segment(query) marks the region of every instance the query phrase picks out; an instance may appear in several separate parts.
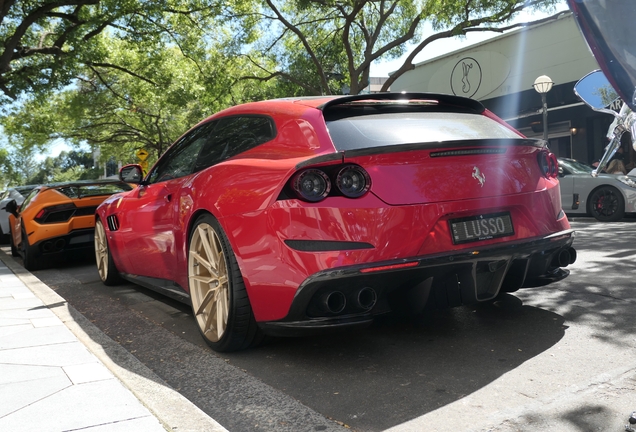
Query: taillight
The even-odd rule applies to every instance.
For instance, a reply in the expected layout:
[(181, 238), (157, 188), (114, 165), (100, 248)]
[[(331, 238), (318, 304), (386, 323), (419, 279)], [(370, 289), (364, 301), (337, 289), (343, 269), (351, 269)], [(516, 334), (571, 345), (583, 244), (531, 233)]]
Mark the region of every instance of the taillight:
[[(293, 175), (288, 186), (296, 197), (309, 202), (317, 202), (322, 200), (329, 196), (344, 196), (348, 198), (357, 198), (361, 197), (367, 193), (371, 186), (371, 180), (369, 175), (362, 167), (352, 164), (328, 166), (319, 168), (310, 168), (299, 171)], [(291, 196), (287, 193), (286, 197)]]
[(39, 223), (49, 223), (62, 222), (66, 221), (71, 218), (74, 214), (76, 210), (76, 206), (71, 203), (67, 204), (64, 204), (47, 207), (40, 210), (34, 218), (35, 221)]
[(538, 162), (541, 169), (543, 175), (547, 178), (558, 178), (558, 162), (556, 156), (552, 153), (548, 151), (544, 150), (538, 153)]
[(371, 186), (369, 174), (361, 167), (356, 165), (347, 165), (338, 172), (336, 179), (336, 185), (343, 195), (350, 198), (356, 198), (365, 194)]
[(312, 202), (317, 202), (322, 200), (327, 197), (331, 189), (331, 183), (327, 174), (320, 170), (316, 169), (308, 169), (296, 173), (292, 179), (292, 187), (294, 191), (301, 199)]

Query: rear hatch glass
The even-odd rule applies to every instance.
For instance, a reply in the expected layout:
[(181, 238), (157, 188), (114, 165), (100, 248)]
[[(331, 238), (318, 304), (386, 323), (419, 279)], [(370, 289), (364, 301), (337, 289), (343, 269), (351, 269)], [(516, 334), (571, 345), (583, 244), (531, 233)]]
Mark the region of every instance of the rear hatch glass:
[(397, 145), (482, 139), (522, 139), (519, 135), (506, 126), (484, 115), (480, 114), (453, 112), (405, 112), (401, 113), (387, 113), (348, 117), (327, 121), (327, 126), (335, 147), (339, 151), (345, 151)]

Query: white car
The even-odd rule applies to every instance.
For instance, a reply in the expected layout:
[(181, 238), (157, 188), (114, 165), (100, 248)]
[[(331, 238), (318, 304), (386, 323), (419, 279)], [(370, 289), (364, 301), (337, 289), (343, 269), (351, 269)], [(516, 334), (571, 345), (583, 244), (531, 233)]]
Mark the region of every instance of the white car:
[(594, 168), (586, 164), (573, 159), (559, 158), (559, 177), (562, 207), (567, 215), (590, 215), (603, 222), (611, 222), (620, 220), (628, 213), (636, 213), (636, 177), (628, 175), (599, 173), (598, 177), (592, 177), (591, 173)]
[(27, 185), (23, 186), (16, 186), (18, 187), (8, 189), (0, 195), (0, 240), (4, 243), (8, 241), (9, 235), (9, 214), (5, 209), (7, 203), (12, 200), (15, 200), (18, 206), (21, 205), (25, 198), (37, 185)]

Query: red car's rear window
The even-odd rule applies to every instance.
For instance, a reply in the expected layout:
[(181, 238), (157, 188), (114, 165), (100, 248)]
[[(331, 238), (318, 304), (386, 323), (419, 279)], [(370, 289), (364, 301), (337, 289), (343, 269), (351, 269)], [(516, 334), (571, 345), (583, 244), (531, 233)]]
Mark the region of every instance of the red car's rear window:
[(339, 150), (350, 150), (395, 145), (478, 139), (522, 139), (519, 135), (507, 127), (481, 114), (454, 112), (404, 112), (402, 113), (384, 113), (341, 118), (327, 121), (327, 126), (335, 147)]

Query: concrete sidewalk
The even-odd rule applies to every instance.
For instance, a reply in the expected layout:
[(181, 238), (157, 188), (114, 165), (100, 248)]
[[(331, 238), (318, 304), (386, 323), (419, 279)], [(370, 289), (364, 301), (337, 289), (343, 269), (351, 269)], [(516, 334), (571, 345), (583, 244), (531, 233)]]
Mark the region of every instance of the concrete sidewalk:
[(104, 432), (118, 431), (154, 432), (164, 431), (221, 432), (225, 429), (169, 386), (118, 344), (105, 335), (45, 284), (25, 270), (3, 251), (0, 251), (0, 431), (20, 432), (25, 431), (50, 432), (84, 430)]

